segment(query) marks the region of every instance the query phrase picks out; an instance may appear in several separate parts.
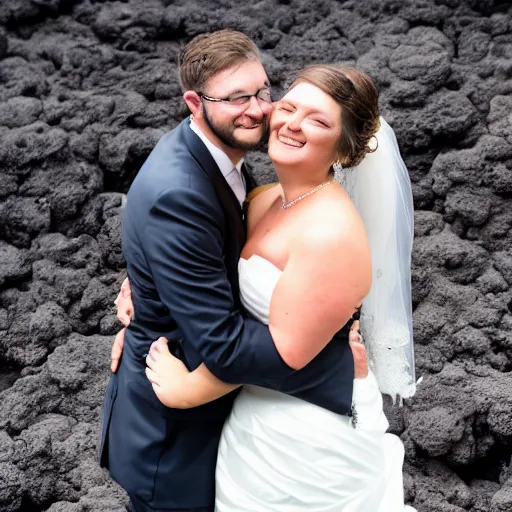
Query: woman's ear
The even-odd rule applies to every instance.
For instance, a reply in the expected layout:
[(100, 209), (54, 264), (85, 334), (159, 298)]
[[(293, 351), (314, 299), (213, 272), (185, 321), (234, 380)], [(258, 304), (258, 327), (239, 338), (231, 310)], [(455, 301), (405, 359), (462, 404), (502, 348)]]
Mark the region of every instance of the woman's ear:
[(183, 97), (186, 104), (191, 112), (193, 116), (198, 116), (197, 115), (201, 108), (201, 101), (200, 97), (197, 92), (190, 90), (184, 93)]

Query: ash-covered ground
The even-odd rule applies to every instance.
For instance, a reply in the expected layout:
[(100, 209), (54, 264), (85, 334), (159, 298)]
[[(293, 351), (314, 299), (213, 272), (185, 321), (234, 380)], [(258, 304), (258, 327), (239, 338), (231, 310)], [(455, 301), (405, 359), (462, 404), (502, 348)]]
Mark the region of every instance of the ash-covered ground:
[[(278, 92), (292, 71), (312, 62), (345, 62), (365, 70), (379, 83), (383, 114), (394, 128), (413, 181), (416, 233), (413, 261), (413, 292), (417, 373), (424, 378), (417, 394), (404, 408), (387, 407), (393, 431), (400, 435), (406, 447), (405, 495), (420, 512), (512, 512), (512, 8), (509, 1), (489, 0), (294, 0), (243, 2), (232, 0), (132, 0), (128, 1), (72, 0), (0, 0), (0, 510), (70, 512), (126, 510), (127, 497), (95, 463), (102, 398), (109, 372), (110, 346), (118, 326), (112, 304), (125, 273), (121, 249), (119, 215), (122, 195), (159, 137), (180, 122), (184, 114), (176, 72), (176, 57), (183, 44), (198, 33), (229, 27), (243, 30), (259, 44), (270, 79)], [(250, 157), (260, 184), (276, 179), (264, 153)]]

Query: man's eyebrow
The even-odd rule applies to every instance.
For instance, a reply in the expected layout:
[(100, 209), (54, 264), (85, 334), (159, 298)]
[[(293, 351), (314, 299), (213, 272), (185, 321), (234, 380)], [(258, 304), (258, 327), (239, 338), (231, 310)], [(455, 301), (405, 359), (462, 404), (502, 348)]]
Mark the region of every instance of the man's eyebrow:
[(241, 90), (243, 89), (238, 89), (228, 94), (227, 96), (231, 96), (239, 94), (248, 94), (247, 91)]
[[(228, 94), (228, 96), (231, 96), (239, 94), (247, 95), (251, 94), (246, 91), (247, 90), (238, 89)], [(256, 91), (257, 92), (263, 89), (269, 88), (270, 87), (270, 83), (267, 81), (264, 83), (264, 87), (261, 88)]]

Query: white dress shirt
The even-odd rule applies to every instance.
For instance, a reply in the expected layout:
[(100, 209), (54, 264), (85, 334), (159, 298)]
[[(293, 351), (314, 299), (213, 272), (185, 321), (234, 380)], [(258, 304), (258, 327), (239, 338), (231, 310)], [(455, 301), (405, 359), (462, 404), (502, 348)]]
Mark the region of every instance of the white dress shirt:
[(190, 128), (195, 132), (205, 145), (209, 151), (227, 182), (235, 194), (241, 206), (246, 197), (246, 190), (245, 181), (241, 170), (244, 160), (242, 157), (235, 167), (229, 157), (209, 140), (200, 129), (191, 117), (190, 124)]

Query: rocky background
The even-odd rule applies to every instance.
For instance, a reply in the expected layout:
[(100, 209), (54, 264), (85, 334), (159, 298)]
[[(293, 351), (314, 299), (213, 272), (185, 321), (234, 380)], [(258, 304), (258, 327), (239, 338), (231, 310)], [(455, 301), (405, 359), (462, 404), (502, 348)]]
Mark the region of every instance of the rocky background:
[[(289, 0), (256, 2), (189, 0), (0, 0), (0, 511), (125, 511), (127, 497), (98, 466), (95, 460), (102, 398), (108, 375), (110, 345), (118, 326), (112, 304), (125, 273), (120, 240), (120, 207), (123, 194), (159, 137), (181, 120), (184, 113), (176, 73), (176, 57), (183, 44), (198, 33), (229, 27), (243, 30), (259, 44), (270, 79), (279, 91), (292, 71), (312, 62), (348, 62), (370, 73), (382, 89), (382, 111), (396, 132), (414, 186), (416, 236), (413, 263), (413, 289), (417, 373), (424, 378), (416, 397), (402, 409), (387, 406), (393, 432), (400, 434), (406, 447), (405, 498), (421, 512), (512, 512), (512, 7), (507, 0)], [(260, 184), (275, 179), (264, 154), (254, 154), (251, 159)]]

